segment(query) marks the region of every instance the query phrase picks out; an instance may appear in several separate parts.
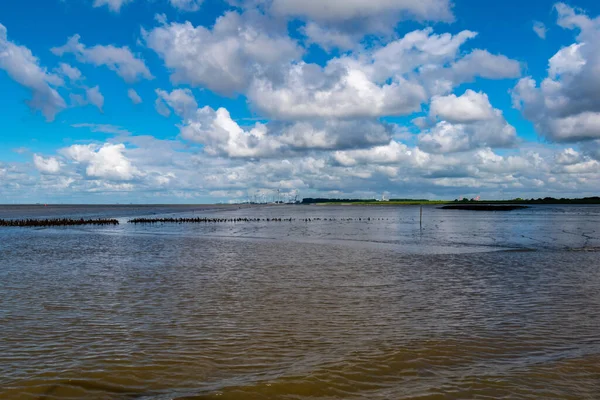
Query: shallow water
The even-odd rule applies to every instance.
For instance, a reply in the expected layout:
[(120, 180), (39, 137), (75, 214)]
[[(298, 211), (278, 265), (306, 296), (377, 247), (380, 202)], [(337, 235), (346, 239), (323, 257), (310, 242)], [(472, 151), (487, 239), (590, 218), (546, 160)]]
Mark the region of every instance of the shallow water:
[[(116, 227), (28, 228), (0, 228), (0, 398), (5, 399), (211, 399), (331, 399), (335, 398), (402, 399), (509, 398), (597, 399), (600, 392), (600, 251), (600, 206), (539, 206), (507, 213), (443, 210), (425, 206), (422, 228), (419, 223), (419, 207), (279, 206), (249, 208), (186, 206), (136, 207), (0, 207), (0, 218), (73, 216), (116, 217), (123, 223)], [(126, 219), (137, 216), (277, 217), (297, 219), (292, 222), (130, 225)]]

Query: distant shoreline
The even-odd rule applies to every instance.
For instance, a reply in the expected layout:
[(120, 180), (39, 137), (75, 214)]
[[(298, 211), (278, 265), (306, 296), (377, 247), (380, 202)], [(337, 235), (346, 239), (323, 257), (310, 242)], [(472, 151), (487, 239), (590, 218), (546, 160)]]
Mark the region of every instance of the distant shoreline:
[(335, 199), (307, 198), (303, 200), (301, 204), (306, 205), (379, 205), (383, 206), (404, 205), (477, 205), (481, 206), (490, 205), (533, 205), (537, 204), (542, 205), (567, 205), (571, 204), (578, 205), (600, 205), (600, 197), (574, 198), (576, 199), (564, 198), (559, 199), (555, 198), (547, 197), (546, 198), (530, 199), (496, 200), (437, 200), (415, 199), (393, 199), (385, 201), (376, 200), (352, 199)]
[(440, 207), (440, 209), (449, 210), (454, 210), (477, 211), (511, 211), (519, 209), (526, 209), (530, 206), (520, 205), (512, 205), (490, 204), (456, 204), (454, 205), (447, 205)]
[(570, 198), (558, 198), (545, 197), (547, 198), (529, 199), (495, 200), (438, 200), (416, 199), (392, 199), (383, 201), (374, 199), (337, 199), (315, 198), (305, 198), (301, 202), (293, 203), (238, 203), (226, 204), (220, 203), (210, 204), (204, 203), (192, 204), (181, 204), (177, 203), (173, 204), (165, 203), (156, 204), (148, 203), (132, 203), (128, 204), (120, 203), (93, 203), (95, 204), (42, 203), (0, 204), (0, 207), (37, 207), (41, 208), (50, 207), (114, 207), (133, 208), (138, 207), (142, 208), (169, 207), (194, 207), (221, 208), (225, 209), (232, 208), (264, 206), (309, 205), (341, 205), (345, 206), (356, 205), (377, 205), (382, 206), (405, 205), (452, 205), (469, 204), (478, 205), (495, 204), (518, 205), (533, 205), (537, 204), (544, 205), (567, 205), (571, 204), (578, 205), (600, 205), (600, 197)]

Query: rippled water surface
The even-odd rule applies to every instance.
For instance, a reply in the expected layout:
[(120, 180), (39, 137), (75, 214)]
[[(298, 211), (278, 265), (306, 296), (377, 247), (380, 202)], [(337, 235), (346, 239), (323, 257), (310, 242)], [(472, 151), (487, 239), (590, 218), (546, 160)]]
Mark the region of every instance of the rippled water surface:
[[(410, 399), (505, 398), (600, 399), (600, 206), (538, 206), (506, 213), (445, 210), (425, 206), (422, 228), (419, 223), (419, 207), (295, 206), (236, 207), (214, 206), (16, 207), (0, 205), (0, 218), (89, 217), (116, 217), (122, 222), (117, 227), (0, 228), (0, 399)], [(295, 218), (292, 222), (264, 222), (134, 225), (125, 223), (136, 216), (164, 217)]]

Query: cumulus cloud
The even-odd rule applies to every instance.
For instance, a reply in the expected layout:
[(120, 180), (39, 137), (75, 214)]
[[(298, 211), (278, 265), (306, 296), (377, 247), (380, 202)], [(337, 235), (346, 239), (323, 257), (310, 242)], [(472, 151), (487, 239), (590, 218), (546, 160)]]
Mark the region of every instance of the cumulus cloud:
[(226, 109), (220, 108), (216, 111), (207, 106), (197, 110), (194, 117), (188, 121), (181, 129), (181, 134), (184, 139), (204, 144), (206, 153), (212, 155), (225, 155), (229, 157), (255, 158), (266, 157), (279, 152), (279, 144), (268, 139), (266, 126), (257, 122), (254, 127), (245, 130), (234, 121)]
[(539, 21), (534, 21), (533, 24), (533, 30), (538, 37), (542, 39), (546, 39), (546, 34), (548, 30), (545, 25), (545, 24)]
[(587, 175), (592, 174), (596, 175), (600, 170), (600, 162), (591, 155), (579, 152), (572, 148), (566, 148), (560, 152), (556, 153), (554, 158), (555, 164), (552, 170), (554, 173), (561, 174), (579, 174)]
[(430, 120), (441, 120), (432, 128), (419, 135), (419, 145), (426, 151), (433, 153), (449, 153), (469, 150), (486, 147), (513, 147), (517, 141), (516, 129), (507, 122), (499, 109), (494, 109), (490, 103), (487, 95), (482, 92), (477, 93), (469, 89), (462, 95), (457, 97), (453, 94), (445, 96), (435, 96), (432, 100), (430, 107)]
[(494, 152), (489, 148), (482, 148), (460, 153), (448, 154), (431, 154), (424, 152), (418, 147), (411, 148), (401, 143), (393, 141), (387, 145), (361, 150), (337, 152), (333, 155), (334, 165), (342, 166), (345, 173), (348, 169), (361, 171), (360, 176), (354, 172), (353, 176), (371, 180), (379, 175), (379, 189), (390, 188), (401, 183), (406, 186), (420, 187), (421, 191), (425, 187), (436, 192), (445, 192), (445, 187), (455, 192), (466, 189), (487, 190), (500, 187), (511, 188), (518, 192), (527, 187), (529, 191), (533, 188), (543, 188), (550, 172), (550, 164), (536, 152), (520, 152), (502, 156)]
[(96, 7), (107, 6), (111, 11), (115, 12), (119, 12), (122, 6), (134, 0), (94, 0), (94, 2), (93, 6)]
[(177, 115), (178, 115), (185, 119), (188, 119), (193, 117), (198, 108), (198, 105), (190, 89), (176, 89), (170, 92), (158, 89), (156, 91), (159, 101), (166, 107), (167, 105), (174, 109)]
[(311, 21), (306, 23), (304, 27), (301, 28), (301, 32), (305, 35), (309, 44), (318, 44), (324, 49), (328, 51), (338, 48), (345, 50), (351, 49), (357, 47), (360, 40), (360, 35), (345, 32), (333, 29), (327, 29), (314, 22)]
[(345, 167), (351, 167), (359, 165), (372, 164), (395, 164), (397, 165), (406, 163), (414, 165), (424, 165), (431, 157), (417, 148), (411, 149), (407, 145), (392, 140), (389, 143), (367, 149), (363, 149), (346, 151), (336, 151), (332, 156), (333, 160), (338, 164)]
[(105, 144), (102, 146), (91, 144), (89, 145), (73, 145), (61, 150), (61, 154), (67, 158), (83, 166), (87, 177), (93, 179), (97, 178), (112, 181), (129, 181), (143, 175), (131, 162), (124, 154), (125, 148), (125, 144)]
[(256, 11), (248, 11), (243, 14), (229, 12), (218, 18), (212, 30), (201, 26), (194, 27), (190, 22), (165, 24), (143, 33), (148, 47), (156, 51), (172, 72), (171, 79), (174, 83), (186, 83), (207, 88), (224, 95), (230, 95), (243, 92), (255, 75), (276, 71), (281, 64), (297, 58), (302, 54), (302, 50), (287, 34), (287, 30)]
[(391, 14), (405, 14), (418, 20), (441, 21), (449, 21), (453, 20), (450, 1), (446, 0), (352, 0), (341, 2), (326, 2), (319, 0), (272, 0), (271, 10), (274, 14), (306, 18), (323, 22), (339, 22), (350, 21), (367, 18), (377, 18)]
[(73, 82), (81, 80), (83, 76), (81, 72), (78, 68), (72, 66), (66, 63), (60, 63), (58, 68), (57, 71), (64, 76), (68, 78)]
[(32, 53), (27, 47), (18, 45), (8, 40), (7, 31), (4, 25), (0, 24), (0, 69), (4, 70), (10, 77), (18, 83), (32, 91), (32, 98), (27, 102), (32, 109), (40, 111), (48, 121), (53, 121), (57, 113), (66, 108), (66, 103), (56, 89), (64, 83), (60, 77), (47, 71), (44, 67), (40, 66), (39, 60)]
[(355, 47), (365, 35), (372, 34), (391, 36), (394, 28), (400, 20), (409, 19), (420, 21), (452, 21), (453, 17), (450, 0), (377, 0), (373, 1), (363, 0), (354, 0), (342, 2), (326, 2), (318, 0), (272, 0), (262, 2), (266, 4), (266, 10), (276, 16), (294, 18), (298, 18), (306, 22), (303, 31), (310, 43), (315, 43), (328, 50), (336, 48), (347, 49)]
[(430, 115), (452, 123), (469, 123), (489, 119), (493, 117), (493, 109), (486, 94), (481, 92), (477, 93), (472, 90), (468, 89), (463, 95), (458, 97), (453, 94), (446, 96), (437, 96), (433, 97), (430, 107)]
[(570, 165), (578, 163), (582, 160), (582, 155), (578, 152), (572, 148), (567, 148), (561, 152), (556, 154), (555, 159), (558, 164), (563, 165)]
[(450, 69), (450, 75), (455, 83), (471, 82), (476, 77), (480, 77), (490, 79), (501, 79), (516, 78), (521, 75), (521, 66), (518, 61), (510, 59), (503, 55), (496, 55), (491, 53), (486, 50), (476, 49), (461, 59), (454, 63)]
[(59, 173), (61, 169), (61, 165), (58, 159), (54, 157), (50, 157), (46, 158), (35, 153), (33, 156), (34, 165), (38, 171), (44, 174), (54, 174)]
[(534, 122), (537, 131), (550, 140), (558, 142), (573, 142), (600, 138), (600, 25), (597, 18), (593, 20), (581, 12), (559, 2), (555, 7), (558, 14), (558, 24), (563, 28), (580, 30), (575, 43), (561, 49), (549, 60), (548, 75), (539, 85), (532, 77), (525, 77), (518, 82), (512, 92), (514, 106), (522, 111), (525, 117)]
[(132, 103), (137, 105), (138, 104), (142, 103), (142, 99), (139, 95), (134, 89), (130, 88), (127, 93), (129, 98), (132, 102)]
[(448, 153), (464, 151), (484, 147), (490, 147), (494, 148), (503, 147), (513, 147), (517, 142), (516, 131), (514, 127), (507, 123), (500, 114), (496, 114), (495, 116), (489, 119), (479, 121), (465, 124), (455, 124), (444, 121), (439, 122), (431, 129), (419, 135), (419, 144), (422, 149), (431, 153)]
[[(162, 140), (147, 136), (132, 136), (125, 139), (128, 144), (125, 148), (119, 143), (70, 146), (60, 152), (61, 171), (56, 174), (43, 174), (41, 180), (29, 179), (24, 168), (14, 165), (0, 163), (0, 186), (5, 194), (10, 192), (9, 182), (27, 183), (31, 187), (28, 191), (43, 190), (44, 199), (52, 193), (65, 193), (69, 196), (82, 193), (131, 192), (130, 198), (138, 199), (159, 196), (173, 200), (217, 196), (233, 196), (245, 198), (254, 194), (269, 194), (278, 189), (291, 194), (299, 190), (302, 196), (373, 197), (386, 190), (392, 196), (452, 198), (460, 195), (483, 194), (489, 198), (563, 196), (593, 194), (597, 189), (597, 181), (600, 177), (597, 163), (580, 149), (574, 151), (574, 158), (562, 164), (558, 161), (562, 148), (554, 150), (542, 144), (534, 143), (498, 153), (487, 147), (457, 153), (437, 154), (427, 153), (417, 146), (412, 146), (392, 140), (387, 143), (363, 148), (340, 150), (332, 152), (311, 152), (299, 154), (292, 159), (286, 153), (283, 158), (265, 158), (258, 162), (251, 158), (232, 158), (227, 155), (189, 152), (190, 147), (174, 140)], [(109, 172), (88, 167), (103, 147), (116, 146), (117, 153), (121, 154), (139, 174), (132, 174)], [(122, 163), (96, 160), (98, 164), (109, 166)]]
[(520, 76), (520, 64), (502, 55), (494, 55), (482, 50), (476, 50), (461, 58), (458, 51), (463, 43), (476, 36), (476, 32), (462, 31), (455, 35), (447, 34), (434, 34), (431, 28), (408, 33), (400, 39), (393, 41), (382, 47), (331, 59), (325, 66), (300, 62), (290, 64), (275, 81), (265, 76), (255, 77), (248, 91), (248, 97), (253, 107), (270, 117), (281, 119), (315, 118), (346, 118), (373, 117), (389, 115), (406, 115), (420, 110), (421, 106), (431, 95), (447, 93), (459, 84), (481, 77), (493, 79), (513, 78)]
[(93, 105), (96, 106), (102, 113), (104, 102), (104, 97), (101, 93), (99, 87), (100, 86), (94, 86), (96, 87), (86, 89), (86, 98), (88, 103)]
[(393, 31), (400, 20), (415, 20), (420, 22), (431, 21), (442, 21), (449, 22), (453, 21), (452, 4), (450, 0), (376, 0), (327, 1), (311, 0), (307, 1), (291, 0), (226, 0), (232, 5), (249, 9), (258, 8), (277, 18), (296, 19), (306, 23), (302, 28), (310, 43), (316, 43), (328, 50), (338, 47), (342, 49), (348, 49), (354, 47), (367, 35), (372, 34), (384, 36), (388, 38), (393, 36)]
[(425, 89), (418, 83), (398, 77), (392, 82), (380, 85), (372, 81), (365, 72), (337, 63), (329, 63), (324, 69), (314, 64), (307, 64), (302, 62), (292, 66), (287, 72), (283, 82), (279, 85), (267, 79), (256, 79), (248, 91), (248, 96), (253, 106), (270, 117), (281, 119), (316, 118), (345, 118), (376, 117), (384, 115), (405, 115), (420, 110), (421, 104), (428, 98)]
[(233, 120), (229, 112), (225, 108), (213, 109), (207, 106), (199, 108), (189, 89), (177, 89), (169, 93), (161, 90), (156, 91), (160, 101), (174, 110), (176, 114), (182, 118), (183, 123), (180, 127), (182, 137), (187, 140), (203, 144), (205, 150), (208, 154), (239, 158), (260, 158), (287, 155), (314, 150), (325, 150), (367, 147), (389, 142), (392, 132), (392, 128), (377, 122), (368, 120), (341, 121), (335, 120), (318, 120), (290, 123), (272, 122), (268, 124), (257, 123), (249, 127), (243, 127)]
[[(168, 21), (164, 14), (156, 18), (157, 26), (142, 33), (143, 42), (163, 60), (174, 84), (183, 86), (170, 91), (156, 90), (155, 110), (175, 121), (180, 136), (170, 141), (134, 134), (123, 128), (104, 124), (82, 123), (71, 126), (107, 134), (106, 143), (72, 145), (52, 156), (33, 154), (33, 162), (18, 164), (0, 163), (0, 191), (15, 194), (19, 185), (36, 188), (46, 193), (98, 193), (131, 192), (137, 201), (145, 196), (169, 196), (169, 200), (201, 196), (246, 197), (249, 189), (260, 194), (279, 189), (293, 193), (300, 189), (303, 195), (368, 196), (387, 191), (396, 196), (443, 197), (481, 192), (494, 197), (514, 193), (520, 197), (541, 193), (545, 195), (596, 191), (600, 173), (600, 144), (596, 76), (598, 55), (597, 20), (559, 3), (556, 8), (561, 26), (579, 31), (575, 43), (558, 51), (549, 61), (548, 77), (539, 84), (529, 77), (520, 80), (512, 92), (514, 102), (550, 139), (560, 141), (587, 140), (585, 144), (553, 145), (518, 141), (515, 129), (482, 91), (458, 89), (462, 84), (483, 79), (519, 79), (522, 63), (490, 50), (465, 48), (478, 33), (466, 30), (443, 34), (429, 27), (398, 36), (393, 31), (399, 20), (436, 21), (453, 19), (450, 0), (351, 0), (343, 2), (303, 0), (239, 0), (240, 10), (227, 12), (210, 27)], [(92, 104), (102, 110), (105, 101), (98, 86), (85, 84), (80, 70), (64, 62), (48, 73), (26, 49), (7, 41), (4, 28), (4, 39), (0, 33), (0, 67), (34, 93), (72, 86), (79, 91), (69, 94), (73, 105)], [(129, 82), (153, 78), (143, 59), (126, 47), (84, 45), (77, 34), (64, 46), (53, 49), (56, 55), (73, 54), (77, 61), (107, 67)], [(197, 87), (230, 96), (242, 94), (259, 120), (236, 119), (237, 110), (198, 102), (194, 96)], [(303, 48), (289, 35), (287, 23), (294, 18), (305, 45), (315, 43), (336, 55), (316, 64), (304, 58)], [(184, 11), (196, 11), (202, 2), (193, 0), (169, 0), (170, 5)], [(18, 48), (38, 68), (11, 66)], [(96, 0), (94, 4), (118, 12), (127, 0)], [(391, 116), (407, 116), (415, 125), (397, 125), (387, 122)], [(135, 105), (143, 101), (131, 84), (126, 94)], [(14, 77), (35, 72), (40, 77), (33, 80)]]
[(60, 56), (71, 53), (74, 54), (79, 62), (88, 63), (97, 66), (105, 66), (116, 73), (127, 82), (134, 82), (141, 79), (152, 79), (153, 77), (143, 59), (136, 57), (127, 46), (122, 47), (118, 47), (111, 45), (96, 45), (89, 48), (80, 42), (80, 35), (76, 34), (68, 39), (67, 43), (62, 46), (50, 49), (55, 55)]
[(177, 9), (182, 10), (180, 11), (193, 12), (198, 11), (203, 2), (203, 0), (169, 0), (170, 4)]
[(155, 101), (155, 108), (158, 113), (159, 114), (166, 118), (170, 117), (171, 113), (171, 111), (167, 105), (164, 100), (159, 97)]
[(393, 126), (367, 119), (355, 120), (337, 120), (314, 120), (281, 125), (273, 124), (272, 131), (277, 132), (276, 139), (289, 148), (295, 151), (318, 150), (330, 150), (366, 148), (383, 144), (389, 141), (393, 133)]
[(432, 28), (428, 28), (410, 32), (401, 38), (390, 42), (380, 48), (374, 49), (370, 58), (366, 60), (364, 68), (370, 70), (376, 80), (384, 80), (395, 74), (406, 74), (424, 66), (433, 65), (441, 66), (456, 59), (461, 46), (478, 35), (474, 31), (464, 30), (454, 35), (449, 33), (435, 34)]

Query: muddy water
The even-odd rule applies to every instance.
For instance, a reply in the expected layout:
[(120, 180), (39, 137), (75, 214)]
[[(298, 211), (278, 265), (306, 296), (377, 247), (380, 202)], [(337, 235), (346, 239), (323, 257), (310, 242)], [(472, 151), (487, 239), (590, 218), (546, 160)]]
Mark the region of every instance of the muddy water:
[[(28, 208), (0, 207), (0, 218), (65, 215), (118, 217), (122, 225), (105, 228), (0, 229), (0, 399), (334, 399), (378, 399), (528, 398), (597, 399), (600, 387), (600, 207), (539, 207), (507, 213), (487, 213), (426, 208), (421, 230), (418, 207), (297, 207), (218, 208), (165, 206), (160, 208)], [(297, 219), (292, 222), (133, 226), (125, 223), (129, 216), (285, 217)]]

